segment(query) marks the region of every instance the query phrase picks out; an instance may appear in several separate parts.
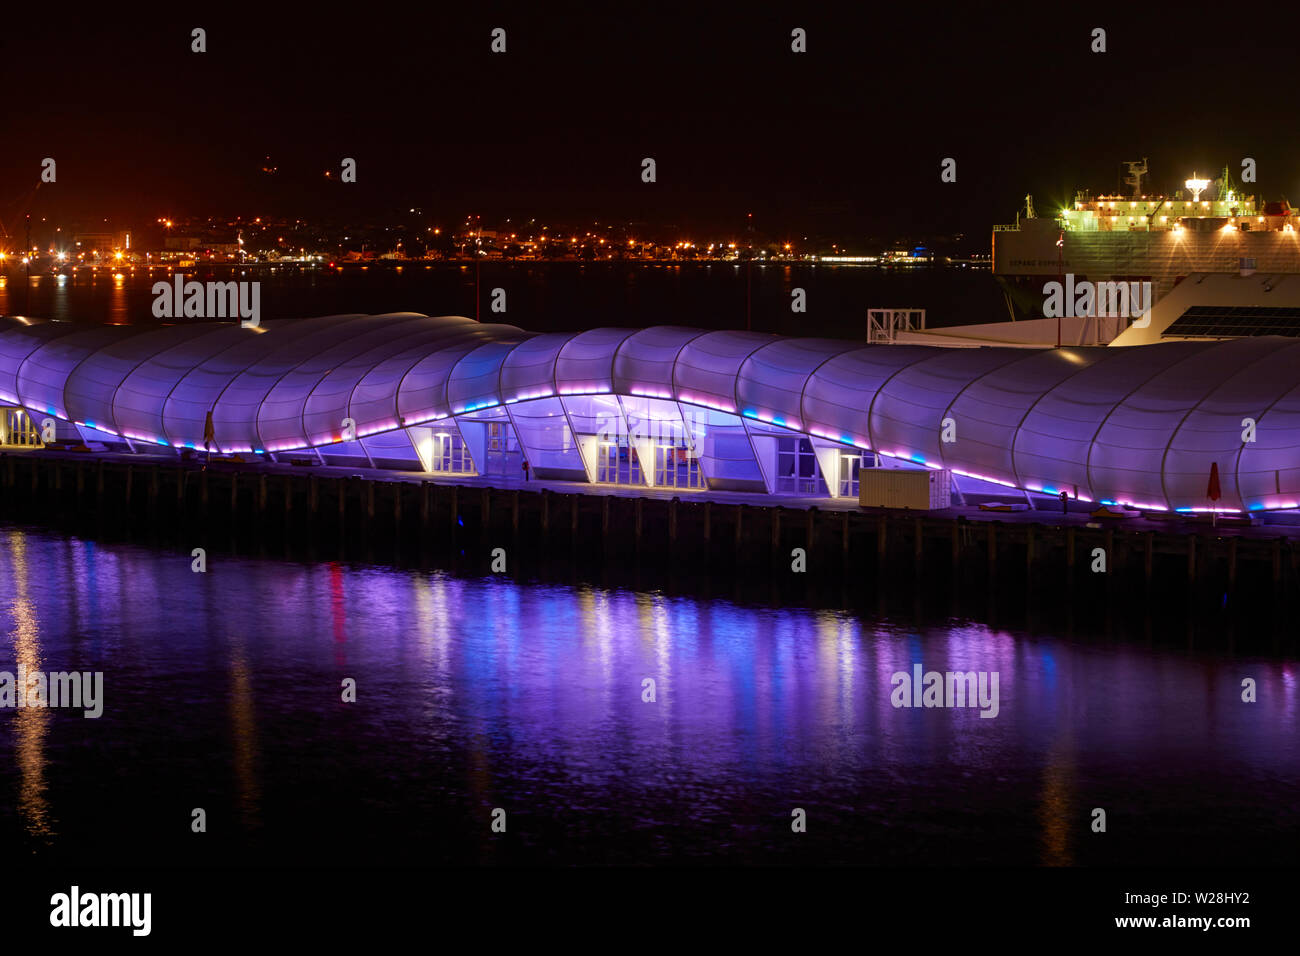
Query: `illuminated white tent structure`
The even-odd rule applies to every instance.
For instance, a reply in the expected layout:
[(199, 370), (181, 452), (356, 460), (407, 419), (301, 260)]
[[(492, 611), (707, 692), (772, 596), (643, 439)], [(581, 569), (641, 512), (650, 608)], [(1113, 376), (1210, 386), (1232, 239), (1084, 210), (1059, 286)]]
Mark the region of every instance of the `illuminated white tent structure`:
[[(1161, 509), (1269, 510), (1300, 505), (1300, 340), (1263, 335), (1226, 341), (1185, 341), (1129, 348), (1081, 347), (1050, 349), (893, 346), (670, 327), (541, 334), (459, 318), (400, 313), (265, 322), (257, 329), (226, 323), (96, 327), (0, 317), (0, 401), (105, 444), (202, 448), (206, 415), (213, 413), (216, 452), (274, 455), (294, 453), (444, 474), (519, 475), (525, 460), (537, 477), (689, 489), (722, 488), (772, 495), (855, 496), (858, 469), (881, 463), (943, 469), (1028, 491)], [(1212, 465), (1221, 477), (1222, 497), (1216, 505), (1205, 498)]]

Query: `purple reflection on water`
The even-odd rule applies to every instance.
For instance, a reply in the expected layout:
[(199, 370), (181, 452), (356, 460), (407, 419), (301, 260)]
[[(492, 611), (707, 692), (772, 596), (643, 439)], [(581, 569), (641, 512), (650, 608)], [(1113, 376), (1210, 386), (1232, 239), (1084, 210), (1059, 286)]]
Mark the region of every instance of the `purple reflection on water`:
[[(608, 862), (665, 861), (1084, 864), (1290, 861), (1300, 799), (1295, 662), (1012, 633), (963, 620), (922, 627), (834, 612), (751, 608), (714, 601), (455, 577), (448, 574), (209, 557), (207, 574), (192, 573), (188, 554), (95, 544), (0, 528), (0, 669), (103, 670), (106, 702), (99, 721), (69, 711), (0, 709), (0, 756), (12, 770), (0, 787), (0, 836), (44, 859), (79, 860), (118, 853), (142, 860), (331, 862), (331, 848), (346, 847), (347, 860), (407, 862)], [(893, 707), (891, 676), (920, 663), (925, 671), (997, 672), (998, 710)], [(203, 806), (220, 838), (196, 848), (188, 831), (190, 809)], [(491, 808), (508, 810), (507, 834), (489, 832)], [(808, 813), (808, 833), (791, 833), (791, 809)], [(1089, 830), (1094, 807), (1107, 810), (1108, 833)], [(1241, 702), (1241, 681), (1256, 680), (1258, 703)], [(357, 702), (340, 698), (345, 677), (357, 681)], [(656, 701), (643, 701), (645, 679), (655, 681)]]

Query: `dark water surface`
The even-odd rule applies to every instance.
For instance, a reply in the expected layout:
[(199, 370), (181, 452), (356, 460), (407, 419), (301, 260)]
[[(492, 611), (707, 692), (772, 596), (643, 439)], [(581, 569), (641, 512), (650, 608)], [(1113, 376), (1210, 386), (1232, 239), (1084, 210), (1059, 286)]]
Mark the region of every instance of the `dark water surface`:
[[(0, 670), (103, 670), (105, 710), (98, 720), (64, 709), (0, 709), (0, 843), (13, 859), (55, 863), (560, 863), (1174, 864), (1294, 863), (1300, 804), (1297, 665), (1295, 659), (1233, 655), (1204, 640), (1194, 650), (1002, 630), (959, 618), (919, 624), (826, 611), (738, 606), (730, 602), (382, 568), (211, 557), (207, 573), (193, 573), (190, 555), (0, 527)], [(894, 708), (891, 674), (923, 668), (999, 673), (999, 712), (988, 720), (975, 709)], [(191, 833), (191, 811), (206, 809), (207, 833)], [(1258, 683), (1258, 703), (1240, 701), (1245, 677)], [(795, 807), (807, 811), (807, 833), (790, 830)], [(1089, 829), (1096, 807), (1107, 811), (1107, 833)], [(491, 832), (493, 808), (506, 810), (506, 833)], [(340, 700), (345, 678), (357, 681), (356, 703)], [(656, 682), (656, 701), (643, 701), (644, 679)]]
[[(477, 280), (482, 321), (503, 321), (533, 331), (572, 331), (604, 326), (683, 325), (718, 329), (745, 328), (748, 298), (751, 326), (758, 331), (864, 340), (868, 308), (925, 308), (931, 327), (1006, 320), (1002, 294), (988, 270), (953, 268), (887, 269), (839, 265), (742, 265), (722, 263), (516, 262), (482, 262)], [(346, 313), (373, 314), (404, 311), (475, 317), (475, 267), (471, 264), (441, 262), (433, 264), (350, 266), (340, 271), (258, 267), (241, 272), (229, 268), (180, 270), (198, 281), (260, 280), (262, 318), (275, 319)], [(13, 265), (0, 279), (0, 313), (92, 323), (152, 323), (153, 283), (171, 279), (167, 270), (81, 270), (62, 278), (50, 275), (27, 277)], [(506, 312), (498, 315), (490, 310), (493, 288), (505, 289)], [(805, 289), (807, 312), (794, 313), (791, 309), (793, 288)]]

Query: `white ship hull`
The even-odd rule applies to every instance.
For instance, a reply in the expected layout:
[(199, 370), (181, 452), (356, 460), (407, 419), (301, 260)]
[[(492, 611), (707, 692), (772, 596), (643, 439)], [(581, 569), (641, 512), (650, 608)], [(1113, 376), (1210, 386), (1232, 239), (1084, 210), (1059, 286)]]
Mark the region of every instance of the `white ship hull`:
[(1021, 294), (1012, 294), (1018, 309), (1027, 315), (1041, 314), (1042, 285), (1070, 273), (1078, 281), (1150, 281), (1154, 299), (1158, 302), (1183, 278), (1193, 273), (1300, 274), (1300, 231), (1243, 232), (1236, 229), (1225, 230), (1208, 221), (1207, 228), (1184, 230), (1064, 232), (1061, 246), (1057, 246), (1063, 232), (1050, 220), (1029, 220), (1016, 230), (1000, 230), (993, 233), (992, 273)]

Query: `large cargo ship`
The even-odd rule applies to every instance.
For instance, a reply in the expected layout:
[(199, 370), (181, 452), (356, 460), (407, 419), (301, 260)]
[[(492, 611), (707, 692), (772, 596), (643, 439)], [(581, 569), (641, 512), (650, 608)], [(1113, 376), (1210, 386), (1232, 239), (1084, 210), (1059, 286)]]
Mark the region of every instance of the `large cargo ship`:
[(1127, 163), (1130, 196), (1077, 194), (1072, 205), (1038, 216), (1031, 194), (1014, 224), (994, 226), (992, 241), (993, 272), (1003, 287), (1013, 319), (1043, 317), (1044, 284), (1072, 274), (1076, 282), (1148, 281), (1156, 303), (1186, 276), (1193, 273), (1300, 273), (1300, 213), (1285, 200), (1258, 204), (1255, 196), (1244, 195), (1234, 186), (1227, 168), (1213, 181), (1194, 175), (1170, 195), (1145, 194), (1140, 185), (1149, 168), (1145, 160)]

